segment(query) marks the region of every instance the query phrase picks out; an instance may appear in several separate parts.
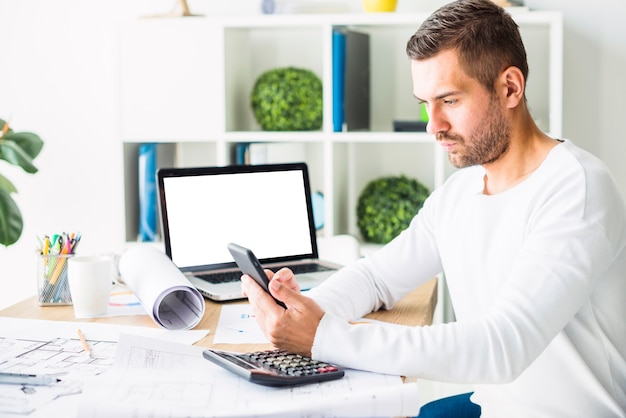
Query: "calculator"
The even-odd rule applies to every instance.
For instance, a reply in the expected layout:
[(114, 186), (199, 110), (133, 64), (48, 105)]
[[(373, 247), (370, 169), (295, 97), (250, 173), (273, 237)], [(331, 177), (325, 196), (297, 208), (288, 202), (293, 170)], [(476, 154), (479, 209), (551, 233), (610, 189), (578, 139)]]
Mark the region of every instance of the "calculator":
[(239, 353), (212, 349), (208, 349), (203, 352), (203, 357), (254, 383), (269, 386), (287, 386), (307, 384), (338, 379), (343, 377), (345, 373), (341, 367), (282, 350), (270, 350), (245, 353)]

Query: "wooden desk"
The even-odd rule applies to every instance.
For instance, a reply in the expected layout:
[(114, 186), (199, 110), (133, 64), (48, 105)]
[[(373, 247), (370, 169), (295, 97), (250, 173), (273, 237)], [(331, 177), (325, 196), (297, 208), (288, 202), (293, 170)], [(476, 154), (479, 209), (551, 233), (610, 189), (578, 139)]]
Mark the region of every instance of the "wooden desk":
[[(375, 312), (367, 315), (368, 318), (414, 326), (431, 324), (437, 299), (437, 279), (435, 278), (421, 286), (401, 300), (392, 310)], [(119, 317), (110, 317), (87, 319), (75, 319), (72, 306), (44, 307), (38, 306), (37, 300), (35, 296), (0, 311), (0, 316), (33, 319), (38, 319), (81, 322), (81, 321), (152, 327), (158, 327), (148, 315)], [(263, 349), (267, 349), (269, 345), (249, 344), (213, 344), (214, 333), (217, 327), (222, 304), (248, 303), (244, 301), (217, 303), (207, 300), (204, 317), (194, 329), (207, 329), (212, 330), (206, 337), (196, 343), (196, 345), (236, 351), (251, 351)]]

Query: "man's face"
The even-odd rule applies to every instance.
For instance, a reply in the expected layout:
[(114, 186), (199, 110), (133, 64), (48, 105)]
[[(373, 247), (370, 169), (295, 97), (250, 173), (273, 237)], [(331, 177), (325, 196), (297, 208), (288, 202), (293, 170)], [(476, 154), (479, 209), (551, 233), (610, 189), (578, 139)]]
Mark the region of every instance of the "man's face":
[(497, 95), (488, 91), (476, 80), (466, 75), (460, 65), (455, 51), (445, 51), (432, 58), (421, 61), (412, 61), (412, 73), (414, 94), (420, 101), (425, 103), (429, 115), (428, 132), (435, 135), (438, 142), (448, 153), (450, 162), (457, 168), (486, 164), (496, 161), (507, 151), (510, 140), (510, 131), (509, 124), (503, 113), (502, 106)]

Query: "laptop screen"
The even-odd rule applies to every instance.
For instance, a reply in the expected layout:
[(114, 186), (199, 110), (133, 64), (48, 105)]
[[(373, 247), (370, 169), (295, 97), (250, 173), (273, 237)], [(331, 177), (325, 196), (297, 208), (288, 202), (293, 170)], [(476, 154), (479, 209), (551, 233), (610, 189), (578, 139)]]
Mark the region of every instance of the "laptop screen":
[(166, 252), (182, 271), (196, 271), (212, 265), (233, 265), (233, 261), (226, 244), (233, 242), (252, 249), (260, 260), (265, 261), (296, 259), (302, 257), (317, 257), (317, 251), (311, 210), (310, 189), (306, 164), (293, 164), (161, 169), (158, 173), (160, 205)]

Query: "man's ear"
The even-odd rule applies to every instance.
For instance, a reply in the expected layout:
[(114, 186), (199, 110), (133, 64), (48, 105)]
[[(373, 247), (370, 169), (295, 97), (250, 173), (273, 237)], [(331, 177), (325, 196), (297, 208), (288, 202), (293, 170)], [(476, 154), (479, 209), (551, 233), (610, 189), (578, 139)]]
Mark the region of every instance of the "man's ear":
[(499, 78), (500, 86), (505, 89), (506, 95), (506, 102), (509, 108), (515, 108), (524, 98), (525, 81), (522, 73), (520, 69), (514, 66), (510, 66), (504, 70)]

